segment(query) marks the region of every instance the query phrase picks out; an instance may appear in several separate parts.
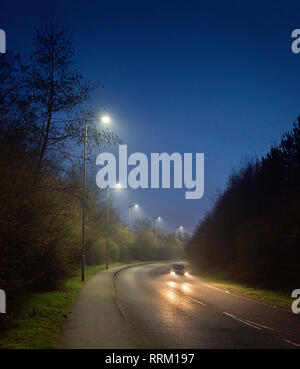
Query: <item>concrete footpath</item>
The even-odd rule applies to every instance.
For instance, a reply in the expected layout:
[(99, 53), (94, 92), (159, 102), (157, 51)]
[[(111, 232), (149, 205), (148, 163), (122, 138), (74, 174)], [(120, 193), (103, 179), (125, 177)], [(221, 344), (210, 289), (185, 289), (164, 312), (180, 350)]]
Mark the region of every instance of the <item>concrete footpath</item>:
[(63, 326), (58, 339), (57, 348), (68, 349), (128, 349), (141, 348), (141, 344), (134, 330), (128, 322), (124, 319), (115, 297), (112, 283), (114, 274), (119, 270), (125, 267), (116, 267), (96, 273), (89, 281), (84, 284), (79, 293)]

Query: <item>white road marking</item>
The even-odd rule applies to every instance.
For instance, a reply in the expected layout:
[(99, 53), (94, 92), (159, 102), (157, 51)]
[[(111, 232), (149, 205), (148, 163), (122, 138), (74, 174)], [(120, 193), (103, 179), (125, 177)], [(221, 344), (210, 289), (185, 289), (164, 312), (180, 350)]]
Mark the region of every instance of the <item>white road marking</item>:
[[(257, 299), (251, 299), (250, 297), (244, 296), (241, 294), (237, 294), (230, 292), (230, 291), (219, 288), (216, 287), (203, 282), (202, 281), (202, 285), (208, 287), (208, 288), (216, 290), (223, 293), (229, 294), (230, 293), (232, 297), (233, 296), (238, 298), (245, 299), (245, 300), (261, 304), (276, 309), (281, 309), (277, 306), (266, 303)], [(281, 310), (283, 310), (282, 308)]]
[(199, 304), (203, 306), (208, 306), (205, 304), (204, 303), (192, 298), (192, 297), (184, 295), (185, 294), (182, 294), (183, 296)]
[(287, 339), (283, 339), (283, 341), (284, 341), (295, 346), (300, 347), (300, 344), (295, 343)]
[(192, 298), (192, 297), (186, 295), (169, 286), (164, 282), (160, 281), (160, 283), (161, 283), (169, 289), (170, 289), (177, 294), (187, 298), (188, 299), (189, 299), (194, 302), (206, 307), (207, 305), (202, 302)]
[(222, 289), (216, 287), (203, 282), (202, 285), (203, 285), (211, 289), (213, 289), (219, 291), (223, 293), (227, 293), (230, 291), (224, 291), (226, 290)]
[[(223, 314), (232, 318), (233, 319), (258, 330), (264, 329), (271, 330), (273, 331), (274, 329), (264, 325), (245, 319), (241, 318), (229, 313), (225, 312), (223, 312)], [(182, 293), (181, 293), (175, 289), (169, 286), (164, 282), (160, 281), (163, 285), (177, 294), (182, 296), (190, 300), (203, 306), (207, 306), (206, 304)], [(294, 342), (287, 339), (282, 339), (284, 342), (288, 343), (297, 347), (300, 347), (300, 344)], [(217, 288), (207, 285), (209, 287), (214, 289), (218, 289)], [(226, 291), (227, 294), (230, 291)]]
[(202, 282), (202, 286), (203, 285), (211, 289), (213, 289), (223, 293), (229, 294), (230, 292), (229, 290), (225, 290), (220, 288), (218, 288), (209, 284)]
[(270, 330), (274, 330), (274, 329), (269, 327), (256, 322), (253, 322), (246, 319), (244, 319), (245, 321), (253, 324), (265, 329)]
[(242, 323), (252, 327), (256, 329), (261, 330), (262, 328), (255, 324), (258, 324), (247, 320), (245, 320), (234, 315), (230, 314), (226, 312), (223, 312), (224, 315), (231, 317), (231, 318), (236, 320)]

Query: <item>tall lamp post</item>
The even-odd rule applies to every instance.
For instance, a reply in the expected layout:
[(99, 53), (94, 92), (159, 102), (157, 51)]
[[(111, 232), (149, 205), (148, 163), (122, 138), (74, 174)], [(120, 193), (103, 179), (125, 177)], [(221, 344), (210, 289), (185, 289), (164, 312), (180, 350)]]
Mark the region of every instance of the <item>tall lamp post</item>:
[[(111, 187), (107, 186), (107, 230), (106, 247), (106, 269), (108, 269), (109, 263), (109, 231), (110, 213), (110, 203), (109, 205), (110, 197), (110, 188)], [(115, 186), (111, 188), (121, 188), (121, 186), (118, 182)]]
[(156, 221), (161, 219), (161, 217), (159, 216), (155, 217), (154, 216), (152, 222), (153, 232), (153, 251), (154, 253), (155, 243), (155, 223)]
[(109, 198), (110, 191), (109, 190), (109, 186), (107, 186), (107, 226), (106, 224), (107, 231), (106, 248), (106, 259), (105, 257), (106, 263), (106, 269), (108, 269), (109, 259), (109, 221), (110, 215)]
[(178, 226), (176, 230), (176, 236), (178, 239), (180, 235), (181, 239), (183, 235), (183, 226)]
[(87, 146), (87, 124), (88, 120), (85, 120), (84, 137), (84, 159), (83, 168), (84, 172), (83, 177), (83, 206), (82, 227), (82, 250), (81, 271), (81, 280), (84, 281), (85, 277), (85, 249), (86, 251), (85, 244), (85, 225), (86, 205), (86, 166)]
[(137, 204), (133, 205), (129, 205), (128, 208), (128, 236), (129, 234), (131, 219), (131, 209), (133, 208), (137, 208), (140, 206)]
[[(84, 124), (84, 153), (83, 174), (83, 207), (82, 228), (82, 247), (81, 268), (81, 280), (84, 281), (85, 279), (85, 254), (86, 250), (85, 243), (85, 229), (86, 207), (86, 182), (87, 184), (86, 175), (86, 170), (87, 148), (87, 140), (88, 122), (91, 122), (95, 120), (91, 119), (85, 119)], [(102, 116), (101, 121), (106, 124), (110, 122), (110, 117), (106, 116)]]
[(128, 255), (127, 259), (128, 263), (130, 261), (129, 254), (129, 250), (130, 238), (129, 236), (130, 232), (131, 216), (131, 212), (132, 208), (137, 208), (140, 206), (137, 204), (133, 205), (129, 205), (128, 208), (128, 219), (127, 236), (128, 250), (127, 250), (128, 252), (127, 257)]

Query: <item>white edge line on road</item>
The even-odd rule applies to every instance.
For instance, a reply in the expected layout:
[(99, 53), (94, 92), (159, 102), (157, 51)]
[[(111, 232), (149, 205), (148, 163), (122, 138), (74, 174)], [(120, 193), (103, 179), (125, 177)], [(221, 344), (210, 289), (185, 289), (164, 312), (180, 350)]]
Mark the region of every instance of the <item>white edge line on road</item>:
[(253, 322), (246, 319), (244, 319), (245, 321), (251, 323), (260, 327), (268, 330), (272, 330), (273, 331), (274, 329), (267, 326), (263, 325), (259, 323)]
[(229, 291), (227, 290), (221, 289), (216, 287), (203, 282), (202, 281), (202, 285), (203, 285), (211, 289), (213, 289), (223, 293), (229, 293)]
[(206, 307), (207, 305), (202, 302), (198, 301), (199, 300), (193, 299), (193, 298), (182, 293), (181, 293), (173, 288), (169, 286), (164, 282), (160, 281), (164, 286), (173, 291), (177, 294), (193, 301), (194, 302), (195, 302), (201, 305)]
[(204, 282), (200, 282), (203, 283), (201, 284), (207, 287), (218, 291), (227, 294), (231, 293), (231, 296), (249, 301), (255, 303), (261, 304), (265, 306), (272, 307), (270, 308), (276, 309), (287, 312), (289, 312), (289, 310), (287, 310), (279, 306), (273, 305), (271, 305), (271, 304), (258, 299), (252, 298), (241, 293), (237, 293), (227, 290), (221, 289)]
[(281, 339), (285, 342), (291, 344), (295, 346), (300, 347), (300, 344), (295, 343), (287, 339)]
[(259, 330), (263, 329), (255, 324), (258, 324), (256, 323), (244, 320), (234, 315), (230, 314), (226, 312), (223, 312), (224, 315), (231, 317), (231, 318), (247, 325)]
[(202, 305), (203, 306), (208, 306), (205, 304), (204, 303), (192, 298), (192, 297), (184, 295), (184, 294), (181, 295), (197, 303)]

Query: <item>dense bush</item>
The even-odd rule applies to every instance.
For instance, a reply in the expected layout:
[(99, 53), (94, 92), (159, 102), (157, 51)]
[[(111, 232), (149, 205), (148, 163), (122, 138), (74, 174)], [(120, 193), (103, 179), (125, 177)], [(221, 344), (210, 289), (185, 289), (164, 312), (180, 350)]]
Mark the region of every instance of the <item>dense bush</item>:
[(185, 257), (185, 253), (184, 248), (185, 243), (174, 234), (167, 234), (166, 232), (159, 228), (155, 230), (155, 239), (153, 243), (153, 230), (151, 226), (151, 222), (146, 219), (137, 219), (135, 224), (134, 229), (136, 236), (131, 248), (132, 258), (136, 260), (141, 260), (145, 261), (152, 260), (161, 260), (180, 259)]
[(119, 261), (119, 247), (117, 243), (111, 240), (109, 242), (109, 261), (111, 262), (115, 262)]

